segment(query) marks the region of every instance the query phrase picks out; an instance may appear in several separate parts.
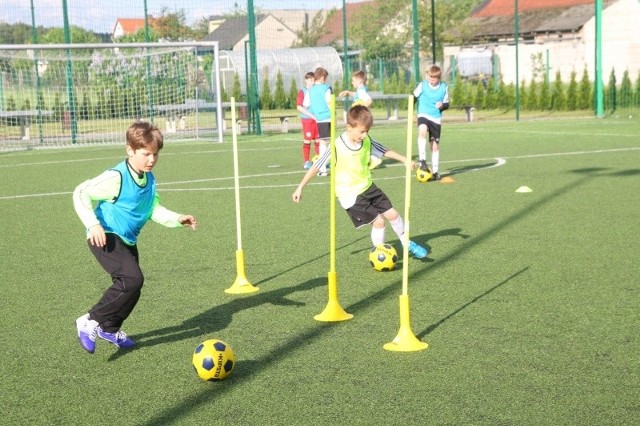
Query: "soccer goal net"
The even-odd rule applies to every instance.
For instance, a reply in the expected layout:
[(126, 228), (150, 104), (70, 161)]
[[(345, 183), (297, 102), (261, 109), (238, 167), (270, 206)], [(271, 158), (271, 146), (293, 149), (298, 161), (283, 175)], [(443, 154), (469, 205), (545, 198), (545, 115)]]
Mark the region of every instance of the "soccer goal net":
[(217, 42), (181, 42), (174, 43), (73, 44), (53, 45), (0, 45), (0, 150), (9, 150), (80, 145), (111, 144), (123, 144), (126, 130), (133, 122), (140, 120), (153, 122), (163, 131), (166, 141), (191, 140), (195, 139), (222, 141), (224, 125), (224, 106), (221, 100), (218, 52)]

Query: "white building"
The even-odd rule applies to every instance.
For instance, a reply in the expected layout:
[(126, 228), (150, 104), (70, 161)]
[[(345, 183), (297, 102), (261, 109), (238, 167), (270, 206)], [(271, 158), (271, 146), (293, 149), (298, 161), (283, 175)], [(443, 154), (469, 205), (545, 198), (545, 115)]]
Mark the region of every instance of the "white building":
[[(559, 70), (563, 81), (569, 81), (572, 72), (576, 72), (578, 80), (586, 68), (592, 81), (595, 73), (595, 8), (593, 0), (519, 0), (519, 36), (518, 50), (519, 80), (531, 81), (534, 68), (539, 68), (541, 64), (549, 67), (552, 80)], [(445, 71), (451, 68), (451, 57), (467, 60), (477, 52), (480, 61), (487, 61), (487, 52), (491, 52), (500, 61), (498, 70), (505, 83), (513, 83), (516, 75), (514, 0), (488, 0), (475, 10), (470, 18), (465, 21), (463, 26), (468, 34), (461, 45), (444, 47)], [(625, 70), (634, 82), (640, 70), (640, 0), (604, 0), (602, 19), (602, 66), (605, 83), (613, 69), (619, 82)], [(481, 64), (480, 68), (486, 69), (487, 64)], [(464, 75), (465, 68), (457, 70)]]

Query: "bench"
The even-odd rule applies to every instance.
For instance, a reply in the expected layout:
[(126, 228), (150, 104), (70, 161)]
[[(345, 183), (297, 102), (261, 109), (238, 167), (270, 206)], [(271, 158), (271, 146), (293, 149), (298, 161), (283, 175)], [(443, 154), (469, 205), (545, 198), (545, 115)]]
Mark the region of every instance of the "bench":
[[(217, 104), (212, 102), (207, 102), (203, 100), (188, 100), (181, 104), (157, 105), (153, 107), (154, 112), (166, 115), (167, 119), (165, 124), (167, 133), (176, 133), (176, 129), (185, 130), (186, 126), (185, 118), (187, 113), (193, 113), (197, 114), (200, 111), (210, 111), (217, 112)], [(222, 123), (218, 123), (218, 115), (215, 113), (216, 128), (222, 127), (222, 131), (226, 130), (225, 127), (226, 109), (231, 109), (231, 102), (221, 102), (221, 111)], [(235, 109), (246, 108), (247, 104), (244, 102), (235, 102)]]
[[(400, 101), (409, 99), (409, 96), (404, 94), (385, 94), (378, 92), (369, 92), (373, 102), (372, 106), (375, 106), (377, 102), (375, 101), (381, 101), (385, 104), (387, 113), (387, 120), (398, 120), (399, 114), (398, 115)], [(336, 102), (352, 101), (352, 97), (337, 97)]]
[(289, 126), (290, 118), (298, 117), (298, 115), (281, 114), (275, 115), (271, 115), (268, 114), (260, 116), (261, 121), (272, 119), (279, 119), (280, 131), (283, 133), (289, 133)]
[(474, 117), (475, 107), (474, 105), (463, 105), (459, 106), (451, 106), (448, 108), (453, 109), (460, 109), (464, 110), (467, 122), (471, 122), (474, 121)]
[(31, 137), (30, 132), (30, 125), (32, 119), (40, 117), (53, 115), (53, 111), (41, 110), (21, 110), (19, 111), (0, 111), (0, 119), (7, 120), (15, 120), (20, 125), (21, 139), (25, 141), (30, 140)]

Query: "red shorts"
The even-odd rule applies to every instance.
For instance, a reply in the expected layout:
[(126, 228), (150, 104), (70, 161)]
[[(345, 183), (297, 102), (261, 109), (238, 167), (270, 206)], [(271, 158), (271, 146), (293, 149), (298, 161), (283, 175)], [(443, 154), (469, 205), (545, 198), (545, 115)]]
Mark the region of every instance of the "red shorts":
[(301, 121), (302, 125), (303, 139), (306, 140), (314, 140), (318, 139), (318, 129), (316, 121), (310, 118), (302, 118)]

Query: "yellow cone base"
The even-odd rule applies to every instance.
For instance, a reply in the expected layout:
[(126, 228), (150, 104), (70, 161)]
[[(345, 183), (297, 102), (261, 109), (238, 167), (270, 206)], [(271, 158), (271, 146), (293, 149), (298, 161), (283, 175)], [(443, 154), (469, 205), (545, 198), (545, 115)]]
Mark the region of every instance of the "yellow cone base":
[(328, 272), (328, 287), (329, 293), (328, 302), (322, 313), (314, 316), (314, 320), (328, 322), (349, 320), (354, 316), (348, 313), (340, 306), (337, 295), (337, 272)]
[(235, 280), (231, 287), (225, 289), (225, 292), (231, 294), (243, 294), (256, 292), (260, 288), (255, 287), (250, 283), (246, 277), (245, 270), (244, 254), (243, 250), (236, 250), (236, 257), (237, 275)]
[(388, 343), (383, 346), (385, 350), (394, 351), (401, 351), (405, 352), (423, 350), (427, 348), (428, 344), (419, 340), (413, 333), (410, 326), (409, 303), (409, 295), (400, 295), (400, 328), (397, 335), (392, 342)]
[(446, 184), (447, 183), (454, 183), (455, 181), (455, 179), (453, 177), (449, 176), (445, 176), (440, 179), (440, 183)]

